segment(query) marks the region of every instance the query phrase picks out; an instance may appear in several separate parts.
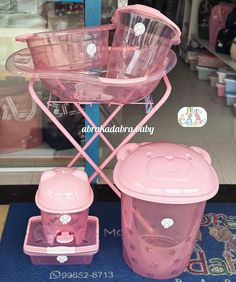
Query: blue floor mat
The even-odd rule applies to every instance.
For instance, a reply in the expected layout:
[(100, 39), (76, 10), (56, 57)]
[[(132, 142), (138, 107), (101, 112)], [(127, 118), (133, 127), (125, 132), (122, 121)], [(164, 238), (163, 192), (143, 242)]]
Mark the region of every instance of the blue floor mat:
[[(90, 214), (98, 216), (100, 220), (100, 248), (99, 253), (95, 255), (92, 264), (88, 266), (81, 265), (73, 266), (69, 265), (65, 266), (36, 266), (31, 264), (30, 258), (23, 253), (23, 243), (28, 220), (31, 216), (38, 215), (39, 211), (34, 204), (15, 204), (11, 205), (5, 227), (0, 247), (0, 282), (27, 282), (64, 281), (69, 282), (85, 280), (86, 281), (111, 281), (118, 282), (149, 281), (155, 281), (141, 277), (132, 272), (122, 259), (120, 220), (120, 206), (119, 202), (95, 202), (90, 210)], [(164, 281), (173, 282), (236, 282), (236, 204), (218, 203), (208, 203), (206, 207), (205, 214), (203, 218), (198, 242), (192, 255), (189, 266), (181, 276)], [(209, 230), (214, 227), (216, 232), (221, 225), (224, 231), (222, 234), (214, 233), (214, 235), (209, 234)]]

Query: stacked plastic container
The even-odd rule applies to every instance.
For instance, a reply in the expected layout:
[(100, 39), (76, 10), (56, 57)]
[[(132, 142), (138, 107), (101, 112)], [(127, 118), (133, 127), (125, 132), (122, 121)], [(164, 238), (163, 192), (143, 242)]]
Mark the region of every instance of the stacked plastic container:
[[(226, 95), (225, 82), (225, 78), (229, 75), (234, 74), (234, 72), (231, 68), (227, 67), (222, 67), (217, 70), (218, 79), (217, 88), (217, 93), (219, 97), (226, 97)], [(226, 100), (226, 104), (228, 104), (227, 99), (227, 97)], [(231, 95), (230, 93), (229, 96)]]
[(99, 240), (98, 236), (99, 230), (99, 223), (96, 217), (88, 216), (89, 208), (93, 201), (93, 192), (89, 184), (87, 175), (85, 172), (72, 168), (59, 168), (42, 173), (39, 186), (35, 200), (38, 207), (41, 211), (41, 216), (32, 217), (29, 221), (24, 244), (24, 252), (31, 257), (33, 264), (88, 264), (92, 262), (93, 255), (99, 250)]
[(226, 104), (227, 106), (231, 106), (235, 104), (236, 102), (236, 74), (228, 74), (224, 80), (225, 82), (225, 88)]
[(225, 66), (225, 64), (218, 58), (212, 54), (206, 51), (202, 51), (204, 52), (200, 52), (197, 58), (197, 63), (198, 79), (201, 80), (209, 80), (212, 73), (217, 71), (217, 67), (218, 68)]
[(199, 147), (188, 147), (183, 145), (168, 143), (146, 143), (142, 144), (126, 144), (117, 155), (118, 162), (114, 170), (114, 182), (122, 192), (121, 203), (123, 254), (124, 260), (133, 271), (142, 276), (157, 279), (167, 279), (180, 275), (188, 264), (194, 247), (201, 220), (207, 200), (211, 198), (217, 193), (219, 184), (217, 176), (211, 165), (211, 160), (209, 154)]

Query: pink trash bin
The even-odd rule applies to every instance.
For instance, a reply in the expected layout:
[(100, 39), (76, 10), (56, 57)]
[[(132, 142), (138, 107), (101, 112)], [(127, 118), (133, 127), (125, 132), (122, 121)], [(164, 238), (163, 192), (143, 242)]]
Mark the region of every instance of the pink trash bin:
[(84, 240), (86, 233), (87, 223), (89, 208), (93, 201), (93, 192), (89, 183), (87, 174), (84, 172), (74, 168), (58, 168), (44, 172), (41, 177), (39, 187), (35, 198), (36, 204), (41, 211), (44, 235), (47, 243), (52, 246), (56, 243), (66, 244), (73, 242), (78, 245)]
[(162, 64), (164, 59), (168, 56), (171, 46), (180, 43), (180, 31), (177, 25), (157, 10), (143, 5), (132, 5), (118, 9), (112, 18), (112, 22), (116, 25), (115, 33), (112, 44), (110, 58), (109, 56), (107, 77), (114, 78), (135, 78), (144, 76), (150, 74), (159, 69)]
[(128, 266), (135, 272), (142, 276), (157, 279), (168, 279), (180, 275), (188, 265), (195, 243), (207, 199), (211, 198), (217, 193), (219, 184), (218, 178), (212, 166), (209, 154), (199, 147), (188, 147), (183, 145), (168, 143), (146, 143), (142, 144), (126, 144), (117, 154), (118, 162), (114, 170), (114, 182), (122, 193), (121, 201), (123, 257)]

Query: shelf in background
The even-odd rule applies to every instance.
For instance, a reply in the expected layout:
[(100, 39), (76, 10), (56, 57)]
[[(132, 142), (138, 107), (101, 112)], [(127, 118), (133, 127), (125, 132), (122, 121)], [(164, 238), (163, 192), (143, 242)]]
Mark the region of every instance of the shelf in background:
[(213, 49), (215, 48), (211, 46), (208, 40), (206, 40), (199, 38), (199, 36), (195, 34), (193, 34), (192, 37), (194, 39), (204, 47), (210, 52), (220, 59), (227, 65), (231, 67), (232, 69), (236, 70), (236, 61), (232, 60), (229, 55), (222, 54), (218, 53)]

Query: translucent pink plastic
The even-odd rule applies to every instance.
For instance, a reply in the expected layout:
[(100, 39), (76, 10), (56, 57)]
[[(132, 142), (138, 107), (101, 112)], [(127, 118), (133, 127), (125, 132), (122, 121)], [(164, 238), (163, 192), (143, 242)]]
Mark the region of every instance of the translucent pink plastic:
[(172, 44), (178, 44), (180, 41), (180, 32), (178, 27), (171, 21), (158, 11), (150, 7), (138, 5), (133, 5), (117, 10), (112, 19), (112, 21), (116, 26), (115, 33), (112, 44), (111, 53), (109, 57), (107, 77), (120, 78), (130, 78), (139, 77), (151, 74), (157, 70), (159, 66), (168, 55)]
[(114, 181), (118, 188), (124, 193), (133, 197), (152, 202), (171, 204), (187, 204), (205, 201), (215, 196), (219, 188), (219, 180), (214, 169), (211, 164), (211, 158), (208, 152), (201, 148), (196, 146), (189, 147), (182, 144), (178, 144), (165, 142), (157, 142), (155, 143), (148, 142), (140, 144), (132, 143), (124, 145), (117, 154), (118, 161), (114, 169), (113, 176)]
[(169, 51), (168, 55), (157, 65), (156, 71), (150, 75), (128, 79), (124, 77), (119, 79), (105, 77), (106, 75), (106, 70), (103, 71), (94, 69), (86, 72), (80, 71), (63, 71), (41, 70), (35, 69), (29, 49), (25, 49), (18, 51), (8, 58), (6, 65), (6, 69), (10, 72), (24, 76), (38, 75), (41, 79), (52, 95), (58, 96), (62, 100), (78, 102), (105, 103), (103, 104), (118, 103), (129, 103), (136, 102), (150, 95), (159, 83), (162, 77), (172, 69), (176, 63), (176, 56), (173, 51)]
[(61, 244), (56, 243), (52, 246), (49, 246), (44, 237), (41, 218), (42, 217), (38, 216), (30, 218), (28, 225), (24, 243), (24, 252), (31, 257), (32, 264), (56, 265), (77, 264), (91, 264), (93, 257), (93, 255), (97, 253), (99, 249), (99, 223), (97, 218), (89, 216), (85, 239), (81, 243), (80, 245), (74, 244), (75, 243)]
[(225, 84), (223, 84), (217, 83), (216, 87), (217, 85), (217, 95), (220, 97), (225, 97)]
[(108, 54), (108, 40), (109, 30), (114, 29), (115, 25), (103, 25), (96, 27), (75, 29), (58, 31), (46, 32), (24, 35), (16, 37), (16, 41), (22, 41), (26, 42), (30, 51), (36, 69), (41, 70), (50, 70), (55, 71), (59, 70), (68, 71), (89, 70), (91, 68), (101, 68), (107, 66)]
[[(129, 267), (136, 273), (145, 277), (157, 279), (168, 279), (180, 275), (184, 270), (188, 264), (195, 245), (195, 242), (204, 210), (206, 201), (192, 204), (179, 205), (155, 203), (142, 200), (131, 197), (122, 193), (121, 203), (122, 223), (123, 258)], [(141, 215), (142, 221), (137, 215)]]
[[(176, 62), (176, 55), (170, 51), (172, 44), (178, 44), (180, 40), (180, 30), (173, 22), (156, 10), (142, 5), (132, 5), (127, 8), (118, 9), (113, 18), (114, 24), (88, 28), (47, 32), (18, 36), (16, 40), (26, 42), (29, 50), (21, 50), (10, 56), (6, 64), (7, 71), (23, 75), (37, 75), (53, 95), (58, 96), (61, 100), (94, 103), (116, 104), (134, 103), (150, 95), (159, 83), (162, 77), (172, 69)], [(111, 50), (108, 43), (109, 31), (116, 28)]]
[[(68, 214), (58, 214), (41, 211), (43, 225), (43, 229), (45, 237), (46, 242), (51, 245), (55, 245), (55, 242), (59, 243), (63, 243), (63, 242), (67, 243), (74, 242), (74, 244), (80, 244), (84, 239), (86, 234), (87, 222), (88, 217), (89, 209), (87, 209), (81, 212)], [(60, 219), (64, 217), (62, 216), (70, 217), (70, 221), (66, 224)]]
[(92, 189), (89, 183), (88, 176), (85, 172), (76, 168), (68, 167), (57, 167), (43, 172), (40, 178), (39, 186), (37, 192), (35, 196), (35, 201), (38, 208), (43, 211), (47, 212), (51, 214), (76, 214), (89, 208), (92, 203), (94, 198)]

